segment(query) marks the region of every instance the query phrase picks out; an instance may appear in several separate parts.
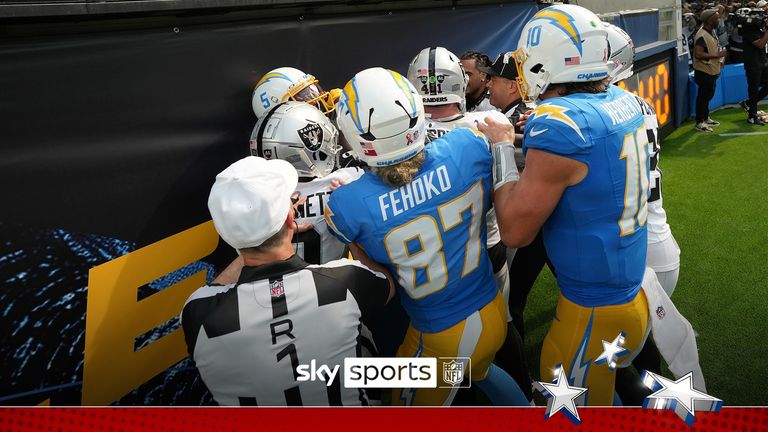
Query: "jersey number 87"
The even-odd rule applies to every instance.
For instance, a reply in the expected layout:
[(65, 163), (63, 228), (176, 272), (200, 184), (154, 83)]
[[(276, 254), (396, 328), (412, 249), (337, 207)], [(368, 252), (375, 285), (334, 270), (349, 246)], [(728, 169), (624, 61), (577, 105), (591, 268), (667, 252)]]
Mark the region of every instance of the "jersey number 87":
[[(484, 221), (483, 205), (484, 201), (484, 193), (482, 181), (478, 181), (462, 195), (438, 207), (438, 212), (441, 228), (435, 218), (429, 215), (423, 215), (391, 230), (383, 239), (390, 261), (396, 266), (401, 284), (409, 296), (414, 299), (422, 298), (445, 288), (448, 282), (448, 270), (445, 257), (443, 239), (440, 228), (445, 232), (457, 227), (464, 221), (462, 214), (471, 209), (471, 218), (469, 222), (468, 237), (465, 245), (462, 278), (474, 271), (480, 264), (481, 242), (481, 225)], [(417, 282), (421, 274), (426, 281)]]

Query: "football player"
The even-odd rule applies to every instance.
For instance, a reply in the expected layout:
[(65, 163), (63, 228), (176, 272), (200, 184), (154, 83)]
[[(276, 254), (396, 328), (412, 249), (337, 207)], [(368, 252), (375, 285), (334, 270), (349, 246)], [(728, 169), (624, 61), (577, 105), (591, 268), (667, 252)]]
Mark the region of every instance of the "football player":
[[(349, 244), (353, 254), (363, 260), (382, 263), (398, 276), (402, 303), (412, 321), (397, 355), (403, 357), (470, 357), (471, 361), (470, 379), (497, 405), (527, 405), (527, 400), (515, 382), (491, 361), (506, 337), (507, 312), (502, 295), (497, 290), (487, 253), (485, 215), (490, 207), (492, 158), (485, 137), (475, 130), (461, 128), (435, 141), (425, 148), (426, 124), (422, 100), (408, 80), (396, 72), (380, 68), (371, 68), (358, 73), (345, 86), (337, 107), (339, 127), (362, 161), (373, 168), (356, 181), (341, 187), (332, 195), (326, 208), (328, 225), (338, 238)], [(393, 390), (393, 403), (403, 405), (449, 405), (458, 389), (456, 384), (442, 388)], [(468, 362), (463, 360), (463, 368), (467, 371)]]
[[(431, 47), (422, 49), (409, 65), (407, 77), (422, 98), (426, 117), (427, 143), (431, 142), (458, 128), (466, 127), (474, 128), (486, 118), (490, 117), (501, 123), (510, 123), (503, 113), (494, 110), (488, 111), (465, 112), (465, 91), (467, 80), (462, 64), (452, 52), (442, 47)], [(505, 302), (509, 302), (509, 274), (506, 248), (502, 242), (499, 233), (495, 212), (492, 208), (486, 215), (488, 252), (498, 289), (504, 297)], [(508, 330), (507, 341), (497, 357), (498, 363), (513, 377), (529, 399), (531, 398), (530, 378), (524, 360), (521, 339), (513, 325)]]
[(649, 171), (644, 120), (633, 94), (609, 84), (607, 32), (596, 15), (584, 8), (572, 5), (557, 5), (540, 10), (525, 24), (514, 58), (519, 74), (520, 89), (526, 101), (542, 100), (527, 120), (523, 142), (527, 166), (520, 177), (514, 162), (514, 130), (489, 120), (487, 126), (478, 125), (493, 141), (495, 184), (494, 202), (503, 241), (510, 247), (528, 245), (542, 227), (547, 252), (556, 269), (560, 294), (554, 319), (543, 344), (540, 365), (541, 379), (549, 381), (558, 365), (563, 367), (571, 385), (589, 388), (580, 403), (592, 405), (611, 405), (614, 400), (614, 368), (593, 364), (603, 352), (602, 340), (611, 341), (622, 333), (625, 339), (624, 348), (634, 353), (641, 346), (648, 322), (648, 301), (640, 286), (644, 283), (647, 242), (646, 230)]
[[(636, 96), (637, 103), (641, 106), (645, 122), (649, 146), (650, 172), (650, 195), (648, 199), (648, 216), (647, 220), (648, 240), (647, 265), (655, 271), (658, 279), (668, 296), (672, 296), (679, 276), (680, 264), (680, 249), (672, 234), (662, 202), (662, 172), (659, 167), (660, 143), (658, 128), (658, 121), (655, 110), (645, 99)], [(611, 47), (611, 61), (613, 62), (612, 83), (617, 84), (633, 75), (634, 46), (629, 35), (620, 28), (612, 24), (604, 23), (609, 36), (608, 40)]]
[[(328, 232), (324, 216), (324, 211), (331, 193), (341, 184), (354, 181), (364, 173), (360, 168), (352, 167), (336, 169), (341, 155), (338, 143), (339, 133), (333, 123), (316, 108), (303, 102), (288, 101), (277, 105), (260, 118), (252, 132), (250, 143), (250, 155), (271, 159), (280, 159), (291, 163), (299, 175), (299, 181), (294, 196), (298, 233), (292, 240), (298, 256), (311, 264), (323, 264), (346, 256), (346, 246)], [(220, 284), (235, 283), (240, 273), (243, 261), (238, 256), (214, 281)]]
[[(680, 250), (667, 223), (666, 214), (662, 206), (661, 187), (662, 174), (658, 166), (660, 147), (659, 143), (658, 122), (654, 108), (644, 99), (636, 95), (635, 98), (643, 114), (649, 144), (650, 174), (647, 227), (648, 237), (647, 266), (653, 270), (666, 295), (658, 294), (656, 304), (649, 299), (651, 321), (648, 329), (653, 328), (653, 338), (646, 341), (631, 363), (640, 372), (647, 370), (661, 375), (661, 356), (655, 341), (660, 339), (660, 346), (665, 346), (665, 357), (671, 363), (675, 363), (674, 358), (686, 352), (685, 357), (690, 360), (686, 365), (672, 366), (673, 373), (683, 371), (695, 371), (694, 380), (698, 388), (703, 389), (704, 382), (698, 359), (695, 336), (689, 323), (673, 308), (668, 305), (672, 303), (669, 299), (674, 291), (678, 278), (680, 265)], [(634, 45), (629, 35), (620, 28), (612, 24), (603, 23), (608, 33), (608, 39), (611, 52), (611, 83), (617, 84), (633, 75)], [(641, 405), (649, 393), (647, 388), (639, 383), (638, 379), (624, 367), (617, 370), (617, 391), (624, 405)], [(658, 325), (667, 313), (668, 308), (670, 317), (665, 320), (669, 329), (674, 327), (675, 331), (661, 331)], [(658, 316), (656, 310), (660, 305), (665, 315)], [(671, 335), (683, 335), (681, 340), (669, 336)], [(626, 361), (624, 366), (630, 365)]]
[(252, 108), (257, 118), (261, 118), (267, 111), (283, 102), (290, 101), (296, 101), (305, 102), (318, 108), (324, 115), (329, 115), (333, 112), (335, 101), (333, 95), (335, 89), (330, 92), (324, 91), (314, 76), (292, 67), (280, 67), (265, 74), (255, 85), (252, 95)]

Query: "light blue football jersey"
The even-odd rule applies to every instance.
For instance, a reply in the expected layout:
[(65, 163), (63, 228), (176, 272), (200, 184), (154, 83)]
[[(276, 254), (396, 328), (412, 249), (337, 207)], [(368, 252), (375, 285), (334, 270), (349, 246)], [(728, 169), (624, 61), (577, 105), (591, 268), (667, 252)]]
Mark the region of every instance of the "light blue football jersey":
[(486, 250), (486, 230), (485, 215), (490, 207), (492, 180), (492, 158), (485, 136), (466, 127), (455, 130), (432, 142), (425, 149), (425, 158), (422, 168), (411, 183), (398, 188), (385, 184), (377, 175), (369, 172), (353, 183), (343, 186), (333, 193), (326, 207), (326, 219), (331, 232), (346, 243), (355, 242), (362, 246), (372, 259), (387, 266), (399, 281), (401, 301), (416, 329), (429, 333), (440, 332), (458, 323), (493, 300), (498, 292)]
[(566, 189), (557, 206), (542, 228), (548, 256), (553, 263), (562, 294), (571, 301), (587, 307), (622, 304), (634, 298), (640, 288), (646, 264), (649, 175), (648, 141), (642, 113), (633, 94), (612, 85), (607, 92), (596, 94), (579, 93), (546, 100), (534, 110), (526, 125), (523, 143), (524, 151), (535, 149), (574, 159), (587, 165), (589, 172), (583, 181)]

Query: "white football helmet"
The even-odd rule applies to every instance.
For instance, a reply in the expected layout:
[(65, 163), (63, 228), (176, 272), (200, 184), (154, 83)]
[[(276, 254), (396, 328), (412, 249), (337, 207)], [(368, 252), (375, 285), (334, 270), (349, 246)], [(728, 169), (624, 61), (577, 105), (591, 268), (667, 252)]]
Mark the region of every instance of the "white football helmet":
[(617, 26), (609, 23), (602, 23), (608, 32), (608, 39), (610, 50), (610, 67), (611, 83), (613, 84), (626, 79), (633, 75), (633, 66), (635, 51), (634, 45), (630, 37), (624, 30)]
[(524, 27), (514, 57), (518, 70), (518, 83), (525, 102), (533, 102), (553, 83), (600, 81), (609, 76), (608, 60), (610, 55), (606, 32), (600, 19), (593, 13), (582, 7), (574, 5), (558, 5), (545, 8), (537, 12)]
[(331, 121), (320, 111), (313, 106), (302, 102), (289, 101), (276, 106), (260, 118), (253, 129), (250, 142), (251, 155), (269, 159), (281, 159), (292, 164), (300, 177), (323, 177), (331, 173), (335, 168), (337, 154), (341, 148), (338, 144), (338, 131)]
[(398, 73), (384, 68), (377, 67), (364, 70), (356, 74), (345, 86), (336, 108), (338, 125), (352, 149), (356, 152), (360, 160), (372, 167), (379, 167), (397, 164), (415, 156), (424, 148), (426, 122), (421, 98), (410, 82)]
[(444, 47), (430, 47), (422, 50), (411, 62), (407, 73), (408, 79), (422, 98), (423, 105), (428, 106), (442, 105), (456, 103), (460, 105), (461, 111), (465, 112), (465, 94), (468, 78), (458, 57)]
[(291, 100), (305, 102), (315, 106), (325, 114), (332, 112), (334, 108), (334, 101), (331, 95), (320, 87), (316, 78), (297, 69), (290, 67), (282, 67), (273, 70), (264, 75), (255, 86), (252, 96), (252, 108), (257, 118), (261, 118), (268, 110), (281, 103)]

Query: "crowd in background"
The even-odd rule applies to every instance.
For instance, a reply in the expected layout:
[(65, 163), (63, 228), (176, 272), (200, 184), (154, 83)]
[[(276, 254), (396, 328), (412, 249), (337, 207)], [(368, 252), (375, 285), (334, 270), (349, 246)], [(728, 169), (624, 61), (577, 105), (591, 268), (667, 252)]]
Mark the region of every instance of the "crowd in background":
[(736, 22), (734, 15), (739, 8), (755, 8), (760, 7), (756, 1), (721, 0), (716, 2), (710, 2), (682, 1), (683, 34), (687, 45), (691, 51), (694, 43), (693, 37), (701, 24), (700, 15), (703, 11), (714, 8), (718, 8), (720, 15), (720, 26), (715, 30), (721, 46), (729, 52), (725, 60), (726, 64), (743, 63), (743, 41)]

